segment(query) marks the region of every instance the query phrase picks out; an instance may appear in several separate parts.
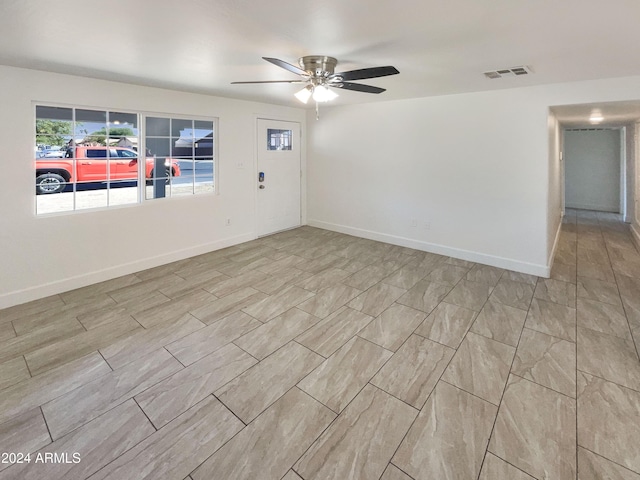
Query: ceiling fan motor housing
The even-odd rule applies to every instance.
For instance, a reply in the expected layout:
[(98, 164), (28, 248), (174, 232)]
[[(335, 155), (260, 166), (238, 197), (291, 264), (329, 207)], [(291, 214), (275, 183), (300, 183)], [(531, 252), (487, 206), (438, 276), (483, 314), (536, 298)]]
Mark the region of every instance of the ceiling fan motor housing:
[(335, 72), (335, 68), (338, 62), (335, 57), (313, 55), (311, 56), (304, 56), (299, 59), (299, 64), (301, 68), (310, 74), (312, 78), (319, 78), (326, 77), (333, 74)]

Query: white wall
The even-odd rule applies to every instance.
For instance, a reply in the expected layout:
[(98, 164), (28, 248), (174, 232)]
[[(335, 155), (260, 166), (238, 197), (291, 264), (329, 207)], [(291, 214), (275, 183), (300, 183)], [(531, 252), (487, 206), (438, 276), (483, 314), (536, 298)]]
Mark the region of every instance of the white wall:
[(628, 135), (634, 135), (634, 143), (633, 147), (635, 166), (633, 173), (634, 180), (632, 188), (635, 192), (634, 207), (634, 213), (633, 211), (631, 230), (637, 246), (640, 251), (640, 121), (634, 125), (634, 128), (629, 127)]
[[(2, 141), (3, 167), (11, 172), (0, 191), (0, 308), (255, 238), (255, 117), (260, 116), (305, 122), (303, 110), (0, 66), (0, 133)], [(640, 77), (623, 78), (350, 106), (323, 108), (319, 122), (309, 110), (307, 143), (303, 146), (303, 176), (308, 158), (308, 180), (303, 179), (303, 224), (307, 210), (310, 224), (541, 275), (549, 274), (549, 259), (559, 220), (560, 183), (549, 153), (551, 148), (549, 106), (556, 105), (640, 99)], [(130, 207), (36, 218), (32, 167), (34, 118), (32, 101), (154, 112), (220, 117), (220, 195), (160, 200)], [(233, 218), (232, 226), (224, 226), (225, 218)], [(161, 231), (163, 242), (157, 242), (157, 231)], [(245, 169), (235, 167), (241, 160)]]
[[(550, 131), (549, 106), (640, 98), (640, 77), (571, 83), (350, 106), (325, 108), (319, 121), (308, 118), (310, 134), (308, 146), (308, 222), (314, 225), (539, 275), (549, 275), (551, 252), (560, 219), (560, 169), (550, 164)], [(416, 218), (418, 227), (410, 226)]]
[(587, 130), (573, 130), (569, 129), (564, 134), (565, 178), (565, 200), (567, 208), (573, 208), (614, 212), (621, 212), (621, 129)]
[(635, 199), (636, 189), (636, 147), (635, 124), (631, 123), (624, 126), (624, 139), (625, 143), (624, 147), (626, 168), (625, 171), (625, 182), (624, 189), (626, 194), (624, 200), (624, 210), (625, 214), (624, 221), (627, 223), (633, 223), (633, 219), (636, 214), (636, 203)]
[(547, 265), (551, 267), (560, 236), (560, 230), (564, 213), (564, 191), (563, 187), (564, 171), (565, 166), (562, 154), (563, 150), (563, 138), (560, 125), (555, 115), (550, 110), (548, 120), (548, 135), (549, 139), (548, 146), (549, 170), (548, 179), (549, 183), (548, 194), (547, 219), (548, 230), (547, 233)]
[[(255, 238), (255, 116), (297, 121), (306, 123), (303, 110), (89, 79), (0, 66), (0, 134), (2, 138), (2, 166), (5, 174), (0, 196), (0, 308), (136, 271)], [(52, 102), (72, 105), (151, 112), (219, 117), (219, 195), (200, 196), (157, 200), (129, 207), (36, 217), (33, 167), (34, 111), (32, 102)], [(232, 218), (232, 226), (224, 226), (227, 218)], [(245, 165), (241, 170), (237, 166), (239, 161)]]

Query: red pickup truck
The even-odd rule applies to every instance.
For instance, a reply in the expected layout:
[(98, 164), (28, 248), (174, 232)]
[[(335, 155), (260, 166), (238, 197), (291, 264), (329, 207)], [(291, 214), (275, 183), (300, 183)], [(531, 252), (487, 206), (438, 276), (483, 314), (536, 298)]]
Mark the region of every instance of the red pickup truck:
[[(130, 181), (138, 179), (138, 153), (132, 149), (120, 147), (90, 146), (76, 146), (75, 151), (75, 158), (73, 158), (73, 150), (68, 150), (64, 158), (36, 158), (36, 193), (41, 194), (59, 193), (63, 191), (68, 183), (85, 182)], [(180, 175), (179, 163), (169, 158), (164, 163), (166, 176), (176, 177)], [(154, 178), (154, 170), (155, 158), (146, 158), (145, 178), (150, 179)], [(74, 159), (75, 161), (75, 176), (74, 173)]]

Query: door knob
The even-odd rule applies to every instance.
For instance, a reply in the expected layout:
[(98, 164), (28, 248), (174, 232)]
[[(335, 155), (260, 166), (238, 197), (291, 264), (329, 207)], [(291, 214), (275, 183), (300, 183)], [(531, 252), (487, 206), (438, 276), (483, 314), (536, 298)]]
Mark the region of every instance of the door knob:
[(260, 185), (259, 188), (261, 189), (265, 189), (265, 185)]

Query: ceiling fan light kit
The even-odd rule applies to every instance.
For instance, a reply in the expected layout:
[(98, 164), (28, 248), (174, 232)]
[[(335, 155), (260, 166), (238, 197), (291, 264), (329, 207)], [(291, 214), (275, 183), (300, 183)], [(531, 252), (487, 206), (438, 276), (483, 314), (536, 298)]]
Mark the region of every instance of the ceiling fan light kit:
[(313, 93), (313, 87), (310, 85), (308, 85), (293, 95), (300, 101), (305, 104), (307, 104), (309, 99), (312, 97)]
[(324, 103), (334, 99), (339, 95), (327, 87), (328, 86), (319, 85), (313, 88), (313, 92), (312, 97), (316, 102), (320, 102)]
[(339, 62), (333, 57), (314, 55), (301, 57), (298, 62), (300, 67), (290, 64), (279, 59), (268, 57), (262, 58), (267, 61), (302, 77), (301, 80), (251, 81), (231, 82), (235, 84), (269, 83), (306, 83), (305, 87), (294, 94), (297, 99), (306, 105), (311, 97), (316, 102), (316, 116), (318, 119), (318, 104), (335, 99), (338, 95), (330, 87), (367, 93), (377, 94), (382, 93), (385, 89), (374, 86), (350, 82), (353, 80), (360, 80), (398, 74), (398, 70), (394, 66), (375, 67), (335, 73), (335, 68)]

